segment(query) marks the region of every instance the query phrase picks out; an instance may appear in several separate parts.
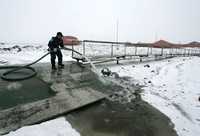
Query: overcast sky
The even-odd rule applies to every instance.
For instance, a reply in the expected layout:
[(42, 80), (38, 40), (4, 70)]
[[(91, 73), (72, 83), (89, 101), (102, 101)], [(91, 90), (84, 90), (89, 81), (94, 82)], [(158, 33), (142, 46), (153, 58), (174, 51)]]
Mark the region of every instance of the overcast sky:
[(179, 42), (200, 41), (200, 0), (0, 0), (0, 41), (11, 42), (29, 42), (46, 43), (57, 31), (61, 31), (65, 35), (72, 35), (77, 37), (82, 40), (86, 39), (97, 40), (107, 40), (116, 41), (117, 19), (118, 21), (119, 41), (125, 41), (136, 42), (140, 41), (145, 42), (151, 42), (155, 40), (164, 39), (174, 42)]

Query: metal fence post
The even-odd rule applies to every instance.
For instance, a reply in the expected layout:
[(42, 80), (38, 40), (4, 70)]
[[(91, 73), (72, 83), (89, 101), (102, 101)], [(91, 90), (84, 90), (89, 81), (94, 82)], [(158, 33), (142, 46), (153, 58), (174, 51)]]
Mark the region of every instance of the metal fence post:
[(72, 41), (72, 59), (74, 56), (74, 52), (73, 49), (74, 51), (74, 46)]
[(111, 49), (111, 57), (113, 57), (113, 44), (112, 42)]
[(149, 56), (149, 47), (147, 47), (147, 56)]
[(163, 48), (161, 48), (161, 56), (163, 56)]
[(186, 56), (186, 49), (184, 49), (184, 56)]
[(83, 54), (85, 57), (85, 41), (83, 41)]
[(137, 54), (137, 46), (135, 46), (135, 57)]
[(171, 56), (173, 56), (173, 48), (171, 48)]
[(126, 43), (124, 46), (124, 56), (126, 56)]
[(124, 45), (124, 56), (126, 56), (126, 47), (128, 46)]

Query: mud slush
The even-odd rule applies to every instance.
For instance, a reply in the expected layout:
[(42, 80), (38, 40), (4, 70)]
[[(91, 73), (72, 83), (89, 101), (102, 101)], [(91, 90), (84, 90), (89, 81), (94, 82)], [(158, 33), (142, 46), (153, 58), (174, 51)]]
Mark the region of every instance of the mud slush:
[(62, 75), (62, 69), (60, 68), (56, 69), (52, 69), (51, 74), (53, 76), (58, 75)]
[(62, 73), (63, 69), (64, 68), (58, 68), (57, 73), (57, 75), (62, 75), (63, 71)]

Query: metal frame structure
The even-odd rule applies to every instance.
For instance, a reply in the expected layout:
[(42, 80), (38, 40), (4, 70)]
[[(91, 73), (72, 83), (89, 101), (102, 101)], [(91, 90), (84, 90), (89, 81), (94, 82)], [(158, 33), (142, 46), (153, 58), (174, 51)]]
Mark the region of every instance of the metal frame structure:
[[(101, 41), (88, 40), (80, 41), (81, 45), (77, 46), (78, 45), (72, 45), (72, 49), (81, 52), (83, 55), (88, 57), (92, 62), (97, 63), (103, 63), (109, 61), (117, 61), (117, 64), (120, 60), (135, 59), (139, 59), (141, 62), (141, 59), (146, 58), (152, 58), (157, 59), (158, 57), (163, 58), (175, 57), (182, 56), (200, 56), (200, 48), (179, 47), (169, 48), (163, 48), (153, 47), (152, 44), (138, 43), (121, 42)], [(72, 53), (72, 57), (74, 58), (78, 58), (77, 54), (73, 52)]]

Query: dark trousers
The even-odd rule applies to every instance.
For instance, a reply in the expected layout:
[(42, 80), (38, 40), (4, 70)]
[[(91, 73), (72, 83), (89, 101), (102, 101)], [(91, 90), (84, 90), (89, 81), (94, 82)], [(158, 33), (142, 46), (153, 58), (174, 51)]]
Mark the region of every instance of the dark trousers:
[(58, 49), (57, 52), (52, 52), (50, 53), (51, 57), (51, 62), (52, 66), (55, 66), (55, 61), (57, 55), (58, 58), (58, 65), (61, 65), (62, 63), (62, 53), (60, 49)]

